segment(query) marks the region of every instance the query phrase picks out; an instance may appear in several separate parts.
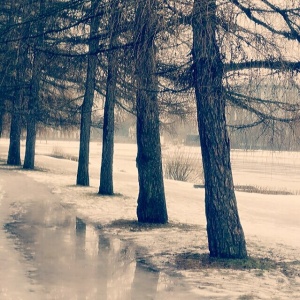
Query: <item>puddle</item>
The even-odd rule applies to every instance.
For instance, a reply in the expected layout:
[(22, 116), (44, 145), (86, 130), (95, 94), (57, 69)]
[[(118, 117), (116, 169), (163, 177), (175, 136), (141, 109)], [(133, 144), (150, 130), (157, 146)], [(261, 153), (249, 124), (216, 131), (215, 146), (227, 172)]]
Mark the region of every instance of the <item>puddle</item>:
[(33, 286), (39, 287), (44, 299), (110, 299), (114, 300), (139, 299), (184, 299), (183, 293), (178, 288), (178, 278), (172, 278), (151, 267), (143, 260), (137, 259), (134, 245), (123, 241), (114, 236), (107, 236), (98, 229), (84, 223), (81, 219), (71, 215), (57, 203), (51, 203), (43, 201), (42, 203), (14, 203), (10, 206), (13, 211), (8, 222), (4, 226), (8, 236), (13, 243), (16, 250), (21, 253), (27, 265), (27, 274)]

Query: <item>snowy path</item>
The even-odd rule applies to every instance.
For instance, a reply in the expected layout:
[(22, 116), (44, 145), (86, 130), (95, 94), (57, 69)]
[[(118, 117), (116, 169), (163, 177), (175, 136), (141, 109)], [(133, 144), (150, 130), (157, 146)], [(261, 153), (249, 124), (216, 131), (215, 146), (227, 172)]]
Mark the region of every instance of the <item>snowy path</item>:
[(28, 272), (30, 271), (30, 264), (26, 263), (24, 258), (20, 252), (15, 249), (16, 246), (12, 239), (8, 239), (8, 235), (4, 230), (4, 226), (5, 222), (9, 221), (9, 214), (14, 203), (21, 202), (28, 200), (29, 187), (28, 182), (33, 181), (22, 174), (13, 173), (8, 170), (0, 169), (0, 267), (0, 300), (12, 300), (23, 299), (21, 300), (41, 299), (38, 289), (38, 287), (33, 285), (28, 276)]
[[(0, 234), (0, 300), (6, 300), (77, 299), (107, 299), (118, 300), (141, 299), (146, 295), (151, 299), (184, 299), (180, 295), (188, 295), (186, 287), (175, 284), (177, 279), (161, 274), (147, 265), (143, 257), (136, 258), (135, 247), (129, 243), (122, 242), (119, 238), (104, 235), (93, 226), (86, 224), (61, 206), (60, 198), (56, 194), (58, 190), (47, 188), (44, 184), (36, 182), (19, 169), (10, 169), (0, 164), (0, 189), (1, 193), (0, 210), (1, 227)], [(162, 275), (167, 282), (158, 291), (159, 279)], [(195, 299), (192, 295), (188, 299)], [(176, 289), (176, 297), (173, 296)]]

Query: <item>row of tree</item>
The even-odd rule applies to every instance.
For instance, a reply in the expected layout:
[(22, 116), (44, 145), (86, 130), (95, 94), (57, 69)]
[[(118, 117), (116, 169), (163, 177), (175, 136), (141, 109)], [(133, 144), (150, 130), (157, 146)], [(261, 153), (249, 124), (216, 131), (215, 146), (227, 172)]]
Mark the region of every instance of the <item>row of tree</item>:
[(300, 105), (298, 99), (282, 99), (278, 93), (258, 96), (252, 90), (263, 85), (266, 79), (280, 82), (298, 89), (299, 79), (300, 6), (299, 0), (280, 1), (270, 0), (220, 0), (134, 0), (125, 1), (117, 0), (17, 0), (13, 2), (2, 0), (0, 24), (0, 54), (2, 62), (0, 72), (1, 110), (11, 115), (10, 143), (7, 164), (20, 165), (20, 123), (23, 117), (27, 120), (26, 152), (23, 167), (29, 169), (34, 168), (36, 129), (37, 123), (54, 124), (80, 124), (80, 146), (77, 177), (77, 185), (89, 185), (89, 144), (93, 110), (97, 108), (97, 98), (105, 99), (104, 114), (101, 123), (103, 127), (103, 136), (99, 194), (112, 195), (113, 191), (114, 109), (123, 109), (136, 115), (137, 161), (139, 188), (137, 215), (139, 222), (166, 223), (168, 218), (163, 179), (160, 138), (160, 124), (174, 114), (183, 116), (196, 107), (205, 182), (205, 204), (210, 255), (215, 257), (246, 258), (247, 254), (245, 238), (238, 214), (230, 161), (230, 147), (225, 117), (226, 105), (233, 105), (254, 115), (250, 123), (238, 125), (244, 127), (281, 122), (298, 124)]

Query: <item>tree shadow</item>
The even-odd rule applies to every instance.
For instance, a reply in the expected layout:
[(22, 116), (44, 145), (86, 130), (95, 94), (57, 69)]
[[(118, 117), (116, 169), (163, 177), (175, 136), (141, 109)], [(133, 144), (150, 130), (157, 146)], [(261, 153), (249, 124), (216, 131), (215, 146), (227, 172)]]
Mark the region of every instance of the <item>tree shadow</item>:
[(255, 270), (253, 269), (264, 271), (276, 270), (279, 271), (288, 277), (300, 277), (300, 272), (299, 268), (300, 264), (300, 260), (290, 261), (278, 261), (268, 258), (253, 257), (249, 257), (244, 259), (230, 259), (218, 258), (210, 257), (208, 253), (198, 253), (187, 252), (176, 255), (175, 260), (175, 265), (178, 270), (193, 270), (216, 269), (246, 270)]

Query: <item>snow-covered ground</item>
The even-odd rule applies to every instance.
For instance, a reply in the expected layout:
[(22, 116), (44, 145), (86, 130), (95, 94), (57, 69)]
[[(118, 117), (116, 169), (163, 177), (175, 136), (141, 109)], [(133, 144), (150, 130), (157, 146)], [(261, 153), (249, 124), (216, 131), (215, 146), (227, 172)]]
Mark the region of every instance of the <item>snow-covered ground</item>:
[[(140, 227), (133, 222), (136, 218), (136, 202), (138, 191), (137, 171), (135, 162), (136, 146), (131, 144), (116, 144), (114, 160), (114, 187), (116, 195), (112, 197), (98, 196), (101, 150), (101, 143), (91, 143), (90, 166), (90, 187), (75, 187), (77, 163), (73, 161), (53, 158), (49, 156), (55, 149), (69, 155), (78, 155), (78, 142), (47, 141), (37, 141), (36, 167), (47, 172), (29, 171), (25, 173), (39, 182), (43, 182), (59, 195), (64, 206), (75, 211), (77, 216), (90, 223), (97, 224), (109, 233), (127, 241), (131, 241), (143, 249), (143, 255), (160, 269), (169, 272), (180, 272), (195, 294), (199, 295), (199, 299), (300, 299), (300, 184), (300, 153), (233, 150), (231, 154), (235, 185), (252, 185), (268, 190), (293, 192), (295, 195), (276, 195), (236, 192), (240, 216), (246, 237), (249, 255), (253, 257), (268, 258), (275, 260), (278, 264), (283, 263), (293, 271), (278, 268), (269, 270), (239, 270), (216, 268), (205, 268), (194, 270), (179, 270), (176, 265), (177, 254), (188, 253), (208, 253), (205, 227), (206, 223), (204, 211), (204, 189), (195, 189), (193, 183), (165, 180), (165, 185), (169, 222), (168, 226), (149, 228)], [(8, 140), (0, 139), (0, 159), (6, 159), (8, 144)], [(185, 150), (198, 153), (198, 148), (192, 147)]]

